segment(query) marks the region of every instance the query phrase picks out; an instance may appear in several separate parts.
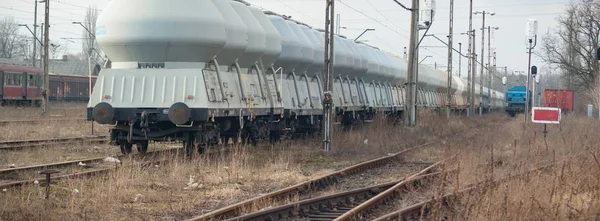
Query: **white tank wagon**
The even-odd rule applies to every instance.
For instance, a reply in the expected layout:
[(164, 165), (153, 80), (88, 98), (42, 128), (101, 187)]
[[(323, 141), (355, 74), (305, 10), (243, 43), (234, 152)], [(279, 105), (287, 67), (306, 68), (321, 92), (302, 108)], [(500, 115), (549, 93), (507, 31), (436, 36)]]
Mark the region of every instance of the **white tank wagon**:
[[(272, 12), (264, 12), (241, 1), (221, 0), (183, 0), (175, 2), (163, 0), (123, 0), (110, 2), (98, 18), (96, 34), (100, 46), (112, 61), (111, 67), (107, 67), (100, 72), (88, 108), (88, 119), (111, 125), (111, 142), (120, 146), (123, 153), (130, 153), (134, 144), (141, 153), (147, 150), (149, 141), (181, 140), (189, 154), (198, 149), (241, 136), (243, 141), (255, 142), (260, 139), (278, 140), (282, 135), (298, 133), (313, 133), (318, 131), (322, 115), (322, 76), (324, 69), (324, 31)], [(407, 60), (362, 43), (335, 34), (333, 98), (338, 120), (348, 127), (358, 121), (368, 121), (377, 116), (401, 117), (406, 105), (406, 92)], [(418, 105), (430, 108), (445, 107), (447, 77), (446, 72), (419, 65)], [(452, 88), (453, 98), (450, 105), (455, 109), (466, 107), (466, 81), (455, 77)], [(485, 90), (485, 109), (501, 105), (504, 94), (494, 91), (490, 97)]]

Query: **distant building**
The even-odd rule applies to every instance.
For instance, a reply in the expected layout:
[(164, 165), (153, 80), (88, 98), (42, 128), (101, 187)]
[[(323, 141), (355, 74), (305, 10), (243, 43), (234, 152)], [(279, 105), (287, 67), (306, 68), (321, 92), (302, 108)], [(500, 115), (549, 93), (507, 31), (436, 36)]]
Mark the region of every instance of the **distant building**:
[[(88, 60), (79, 60), (69, 59), (66, 55), (61, 59), (50, 59), (49, 64), (49, 72), (53, 73), (68, 74), (84, 75), (88, 75)], [(28, 66), (31, 66), (31, 60), (27, 59), (26, 60), (18, 59), (10, 59), (0, 58), (0, 63), (12, 64)], [(92, 75), (97, 76), (102, 66), (92, 61)]]

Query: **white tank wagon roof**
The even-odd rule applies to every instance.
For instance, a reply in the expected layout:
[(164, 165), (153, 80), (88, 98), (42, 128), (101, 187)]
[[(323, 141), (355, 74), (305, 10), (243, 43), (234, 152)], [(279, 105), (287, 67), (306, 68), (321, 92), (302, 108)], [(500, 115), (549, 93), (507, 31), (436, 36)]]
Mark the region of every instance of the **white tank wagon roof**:
[(221, 14), (211, 0), (179, 0), (177, 5), (170, 1), (158, 0), (130, 0), (126, 1), (111, 1), (98, 17), (96, 29), (96, 38), (101, 48), (111, 60), (113, 68), (138, 68), (138, 62), (208, 62), (225, 46), (226, 40), (225, 22)]
[(301, 29), (299, 25), (293, 21), (287, 20), (285, 21), (293, 32), (297, 37), (299, 41), (301, 49), (302, 55), (300, 58), (299, 63), (295, 70), (295, 74), (302, 74), (309, 68), (313, 65), (314, 55), (313, 45), (306, 35)]
[(245, 51), (247, 46), (248, 38), (247, 34), (248, 28), (240, 17), (228, 1), (218, 0), (211, 0), (220, 12), (224, 19), (226, 30), (227, 37), (226, 38), (226, 43), (221, 51), (217, 55), (218, 62), (222, 65), (230, 65), (234, 63)]
[(244, 22), (247, 27), (247, 31), (248, 41), (246, 49), (242, 55), (238, 60), (239, 65), (243, 68), (247, 68), (255, 64), (266, 52), (266, 33), (263, 27), (252, 13), (246, 4), (236, 1), (229, 1), (229, 2), (238, 15)]
[(368, 65), (366, 75), (370, 76), (373, 75), (377, 74), (379, 71), (379, 67), (380, 63), (374, 53), (372, 48), (369, 46), (361, 43), (357, 45), (362, 54), (365, 54), (368, 59)]
[(336, 77), (338, 75), (345, 75), (350, 71), (352, 70), (352, 65), (351, 61), (353, 60), (348, 50), (345, 45), (336, 42), (340, 42), (342, 38), (336, 35), (334, 35), (334, 62), (333, 60), (334, 66), (334, 73), (336, 73)]
[(282, 37), (280, 33), (276, 28), (269, 20), (265, 14), (259, 9), (255, 7), (250, 6), (249, 8), (250, 10), (257, 20), (262, 26), (265, 32), (266, 36), (266, 47), (264, 55), (262, 57), (263, 66), (267, 67), (271, 66), (278, 58), (282, 52)]
[(355, 47), (353, 47), (352, 43), (344, 36), (340, 36), (341, 40), (335, 43), (343, 45), (347, 51), (348, 54), (350, 59), (347, 61), (351, 64), (351, 68), (346, 74), (345, 72), (346, 76), (355, 77), (362, 75), (366, 72), (365, 68), (363, 73), (363, 68), (361, 67), (362, 63), (360, 54), (356, 51)]
[(280, 34), (281, 36), (281, 44), (282, 50), (279, 57), (275, 60), (274, 65), (277, 68), (282, 68), (285, 73), (289, 73), (297, 67), (303, 55), (301, 45), (299, 40), (292, 30), (289, 26), (285, 19), (280, 16), (267, 12), (267, 17), (269, 20)]
[(358, 66), (359, 72), (356, 74), (359, 79), (364, 77), (367, 76), (367, 72), (369, 68), (369, 64), (370, 60), (368, 56), (362, 52), (361, 46), (359, 44), (352, 40), (348, 39), (348, 42), (352, 48), (354, 52), (358, 55), (359, 61), (360, 62)]
[(300, 27), (307, 37), (312, 43), (314, 53), (312, 66), (308, 69), (309, 75), (315, 75), (316, 73), (320, 73), (323, 68), (324, 64), (324, 38), (322, 42), (321, 39), (317, 37), (315, 33), (317, 32), (309, 27), (310, 26), (305, 25), (301, 25)]

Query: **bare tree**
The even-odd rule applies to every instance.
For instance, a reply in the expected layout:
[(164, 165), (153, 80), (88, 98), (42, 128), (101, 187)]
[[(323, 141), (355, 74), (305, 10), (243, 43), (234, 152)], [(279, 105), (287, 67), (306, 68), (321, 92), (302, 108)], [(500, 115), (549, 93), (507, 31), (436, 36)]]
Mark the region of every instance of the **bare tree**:
[(96, 21), (98, 17), (98, 9), (94, 6), (90, 6), (87, 10), (84, 20), (82, 24), (85, 28), (83, 31), (83, 39), (84, 37), (83, 46), (83, 54), (85, 54), (87, 59), (88, 55), (92, 57), (92, 61), (96, 60), (100, 60), (101, 55), (99, 55), (100, 51), (94, 34), (96, 29)]
[(569, 88), (583, 90), (588, 90), (594, 87), (596, 82), (598, 67), (595, 57), (595, 53), (600, 39), (600, 2), (596, 1), (584, 0), (583, 2), (573, 3), (569, 5), (565, 15), (561, 16), (557, 19), (559, 24), (554, 32), (548, 32), (543, 43), (541, 56), (544, 61), (559, 69), (562, 75), (563, 85)]
[(18, 54), (19, 42), (21, 38), (18, 33), (18, 25), (12, 17), (8, 17), (3, 20), (0, 20), (0, 58), (11, 58)]

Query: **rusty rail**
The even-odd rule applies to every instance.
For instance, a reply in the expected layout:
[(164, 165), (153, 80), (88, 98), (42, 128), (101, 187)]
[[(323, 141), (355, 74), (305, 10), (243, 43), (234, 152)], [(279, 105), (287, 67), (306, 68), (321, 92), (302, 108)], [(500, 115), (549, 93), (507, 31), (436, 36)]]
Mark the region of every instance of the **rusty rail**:
[(39, 147), (49, 145), (62, 144), (66, 143), (81, 142), (102, 143), (107, 141), (107, 136), (91, 136), (87, 137), (72, 137), (60, 138), (40, 139), (22, 140), (4, 141), (0, 141), (0, 150), (13, 150), (18, 149)]
[(368, 210), (380, 204), (385, 200), (390, 198), (396, 192), (400, 189), (417, 180), (419, 176), (421, 176), (445, 163), (448, 160), (443, 160), (432, 165), (408, 177), (404, 180), (389, 188), (366, 201), (346, 212), (342, 214), (338, 217), (333, 220), (338, 221), (349, 220), (359, 218)]
[[(401, 182), (407, 181), (405, 178), (397, 181), (377, 185), (324, 196), (306, 200), (254, 213), (231, 219), (229, 221), (254, 220), (300, 220), (307, 219), (330, 220), (336, 218), (352, 208), (354, 204), (363, 202), (392, 187)], [(442, 173), (432, 173), (419, 176), (405, 183), (404, 188), (408, 189), (408, 186), (417, 186), (425, 180), (431, 179), (440, 175)]]
[(434, 199), (409, 206), (402, 209), (385, 215), (375, 219), (373, 220), (375, 221), (408, 220), (419, 220), (425, 217), (430, 213), (431, 207), (433, 205), (437, 202), (441, 202), (443, 206), (448, 207), (455, 201), (459, 199), (464, 195), (481, 189), (485, 187), (492, 187), (512, 180), (519, 177), (528, 177), (532, 173), (546, 169), (554, 165), (547, 165), (539, 168), (522, 173), (517, 175), (511, 176), (506, 177), (502, 179), (490, 182), (491, 181), (486, 181), (475, 184), (472, 184), (461, 190), (454, 193), (450, 193), (443, 196), (437, 199)]
[[(76, 165), (80, 162), (87, 163), (91, 163), (101, 161), (105, 159), (104, 157), (102, 158), (93, 158), (84, 160), (63, 162), (58, 163), (46, 164), (25, 167), (4, 169), (0, 170), (0, 174), (14, 173), (19, 172), (34, 170), (44, 170), (44, 169), (60, 167)], [(109, 172), (115, 170), (115, 168), (108, 168), (104, 169), (93, 169), (88, 171), (80, 172), (75, 172), (71, 174), (61, 176), (57, 176), (52, 178), (54, 180), (56, 179), (73, 178), (84, 176), (90, 176), (108, 173)], [(145, 154), (141, 154), (129, 155), (132, 157), (152, 157), (162, 154), (177, 152), (183, 148), (173, 148), (169, 149), (160, 150), (149, 152)], [(41, 182), (40, 179), (34, 179), (32, 180), (24, 180), (8, 182), (4, 183), (0, 183), (0, 188), (7, 188), (20, 186), (30, 184), (34, 184), (35, 181)], [(154, 161), (152, 162), (146, 162), (147, 166), (161, 161)], [(113, 158), (119, 158), (118, 156)]]
[(1, 120), (0, 122), (0, 126), (2, 126), (14, 124), (34, 124), (39, 123), (58, 122), (69, 122), (86, 121), (86, 118), (68, 118), (64, 119), (48, 119), (28, 120)]
[(278, 199), (282, 199), (292, 195), (320, 187), (327, 186), (334, 183), (339, 179), (364, 170), (382, 165), (399, 156), (416, 149), (417, 149), (437, 143), (435, 142), (430, 142), (425, 144), (419, 145), (394, 154), (357, 164), (329, 174), (282, 189), (259, 196), (204, 214), (190, 219), (188, 220), (213, 220), (215, 219), (220, 220), (229, 217), (237, 217), (241, 211), (247, 208), (251, 208), (260, 203)]
[(80, 162), (85, 164), (99, 162), (106, 158), (105, 157), (101, 157), (97, 158), (93, 158), (77, 160), (54, 163), (37, 165), (13, 168), (0, 169), (0, 175), (11, 173), (15, 173), (20, 172), (32, 170), (40, 170), (54, 168), (58, 167), (73, 166), (79, 164)]
[[(112, 168), (107, 168), (105, 169), (99, 169), (82, 172), (69, 174), (65, 175), (52, 177), (52, 180), (70, 179), (84, 177), (96, 176), (97, 175), (105, 174), (116, 169)], [(43, 183), (42, 179), (35, 179), (33, 180), (26, 180), (18, 181), (3, 183), (0, 184), (0, 188), (8, 188), (21, 186), (30, 184), (34, 184), (35, 181), (37, 181), (43, 184)]]
[[(326, 186), (337, 181), (335, 180), (342, 178), (356, 172), (381, 165), (409, 151), (439, 143), (439, 141), (435, 142), (430, 142), (413, 147), (392, 155), (372, 160), (348, 167), (342, 170), (331, 173), (327, 175), (275, 191), (259, 196), (231, 205), (203, 214), (189, 219), (189, 221), (204, 220), (220, 220), (226, 218), (235, 217), (240, 215), (241, 211), (248, 208), (255, 208), (258, 203), (271, 201), (275, 199), (281, 199), (294, 194), (309, 190), (315, 187), (322, 186)], [(462, 132), (456, 132), (444, 137), (450, 137)], [(480, 127), (483, 124), (479, 124), (469, 129)]]

